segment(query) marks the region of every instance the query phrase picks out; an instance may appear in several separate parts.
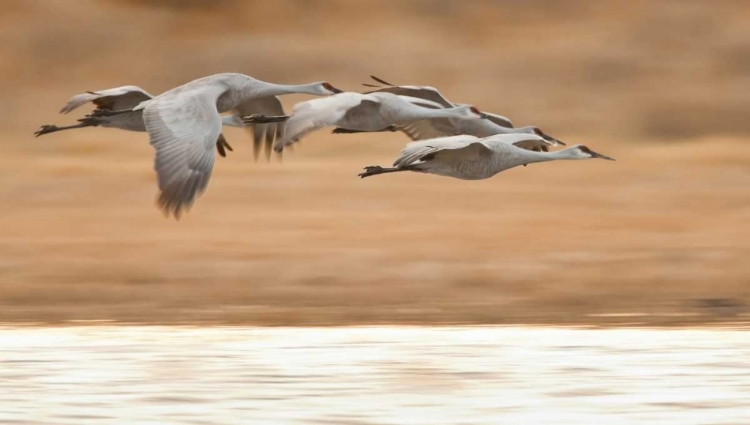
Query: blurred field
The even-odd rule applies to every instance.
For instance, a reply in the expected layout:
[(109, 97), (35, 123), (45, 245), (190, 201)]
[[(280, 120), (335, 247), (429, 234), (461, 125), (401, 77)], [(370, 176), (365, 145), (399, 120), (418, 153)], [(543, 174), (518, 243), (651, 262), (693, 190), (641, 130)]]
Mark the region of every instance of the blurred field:
[[(750, 300), (750, 191), (750, 25), (750, 7), (743, 1), (402, 1), (176, 1), (10, 0), (0, 16), (0, 192), (0, 321), (50, 322), (99, 319), (144, 322), (303, 324), (422, 323), (523, 323), (668, 324), (747, 320), (745, 307)], [(209, 189), (182, 221), (165, 220), (154, 206), (156, 187), (147, 135), (103, 129), (86, 129), (33, 138), (38, 125), (71, 123), (76, 118), (56, 114), (72, 94), (133, 83), (155, 93), (213, 72), (242, 72), (270, 82), (295, 83), (326, 80), (343, 89), (358, 91), (371, 73), (396, 83), (437, 85), (449, 98), (512, 117), (517, 125), (533, 124), (569, 143), (582, 143), (619, 161), (558, 162), (511, 170), (488, 181), (471, 182), (409, 174), (356, 179), (362, 165), (389, 164), (407, 139), (400, 134), (333, 136), (326, 130), (308, 138), (281, 162), (253, 163), (249, 136), (232, 128), (225, 133), (236, 152), (217, 162)], [(288, 106), (307, 97), (292, 96), (283, 100)]]

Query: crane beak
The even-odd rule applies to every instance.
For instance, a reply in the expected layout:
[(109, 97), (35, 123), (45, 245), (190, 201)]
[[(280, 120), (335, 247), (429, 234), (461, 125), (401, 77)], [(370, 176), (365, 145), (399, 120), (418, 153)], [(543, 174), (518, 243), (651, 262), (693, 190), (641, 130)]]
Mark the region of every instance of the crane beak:
[(488, 119), (491, 117), (488, 114), (481, 112), (480, 111), (479, 115), (481, 119)]
[(596, 158), (608, 160), (613, 161), (615, 161), (615, 159), (611, 157), (604, 155), (591, 151), (589, 153), (591, 156), (591, 158)]
[(343, 93), (343, 91), (339, 89), (332, 86), (331, 85), (330, 91), (335, 94), (342, 93)]

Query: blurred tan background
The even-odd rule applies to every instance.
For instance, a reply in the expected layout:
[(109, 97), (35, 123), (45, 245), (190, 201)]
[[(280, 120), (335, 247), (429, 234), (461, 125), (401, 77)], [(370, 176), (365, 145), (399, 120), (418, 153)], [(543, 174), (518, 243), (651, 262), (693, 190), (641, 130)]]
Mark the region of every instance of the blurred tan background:
[[(688, 324), (745, 320), (750, 293), (750, 119), (750, 5), (744, 1), (353, 1), (5, 0), (0, 18), (0, 267), (0, 321), (47, 322), (100, 319), (145, 322), (296, 324), (470, 323)], [(451, 99), (511, 117), (517, 125), (535, 124), (569, 144), (582, 143), (619, 161), (557, 162), (510, 170), (486, 181), (468, 182), (408, 173), (362, 180), (355, 177), (363, 165), (389, 164), (408, 139), (402, 135), (331, 135), (327, 129), (308, 138), (280, 162), (253, 163), (250, 137), (240, 128), (225, 131), (236, 152), (218, 159), (209, 189), (180, 222), (163, 218), (154, 205), (156, 186), (147, 134), (105, 129), (72, 130), (34, 138), (32, 134), (41, 124), (69, 124), (86, 111), (62, 117), (56, 113), (72, 94), (135, 83), (154, 94), (194, 79), (216, 72), (240, 72), (274, 83), (302, 83), (325, 80), (344, 90), (361, 90), (371, 73), (397, 84), (435, 85)], [(284, 97), (287, 108), (307, 96)]]

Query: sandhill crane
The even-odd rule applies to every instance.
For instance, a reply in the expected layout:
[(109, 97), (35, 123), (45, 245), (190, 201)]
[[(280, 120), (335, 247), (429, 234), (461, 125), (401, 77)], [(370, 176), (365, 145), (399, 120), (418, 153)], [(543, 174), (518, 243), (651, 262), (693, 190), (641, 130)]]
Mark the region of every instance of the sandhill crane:
[[(404, 125), (414, 121), (435, 118), (450, 118), (460, 120), (476, 120), (484, 118), (484, 114), (472, 106), (467, 105), (449, 108), (440, 108), (432, 101), (387, 93), (364, 94), (348, 92), (321, 99), (316, 99), (298, 103), (286, 123), (283, 137), (274, 144), (274, 149), (278, 152), (311, 132), (327, 126), (339, 126), (347, 132), (362, 132), (381, 131), (397, 125)], [(252, 116), (245, 119), (246, 123), (267, 121), (264, 117)], [(271, 116), (270, 120), (277, 119)]]
[(476, 180), (489, 178), (500, 172), (514, 167), (531, 163), (548, 161), (599, 158), (609, 160), (615, 159), (597, 153), (582, 145), (577, 145), (553, 152), (537, 152), (539, 145), (552, 143), (536, 135), (520, 134), (502, 134), (480, 139), (469, 135), (452, 136), (408, 143), (390, 169), (378, 166), (367, 166), (359, 176), (363, 178), (379, 174), (408, 171), (434, 174), (468, 180)]
[[(412, 122), (402, 126), (397, 126), (396, 130), (402, 131), (413, 140), (420, 140), (457, 135), (467, 134), (482, 138), (498, 134), (510, 134), (517, 133), (534, 134), (541, 137), (555, 145), (566, 145), (559, 140), (548, 135), (535, 126), (527, 126), (514, 128), (512, 122), (504, 116), (485, 112), (487, 120), (471, 120), (435, 119)], [(436, 103), (445, 109), (463, 104), (454, 103), (445, 98), (436, 88), (428, 86), (398, 86), (387, 82), (375, 76), (370, 77), (385, 86), (367, 84), (363, 85), (377, 89), (366, 93), (380, 93), (384, 92), (426, 99)], [(334, 133), (347, 132), (340, 129), (334, 129)], [(546, 145), (540, 148), (545, 151), (549, 149)]]
[[(150, 100), (153, 96), (138, 86), (123, 86), (110, 89), (88, 92), (74, 95), (60, 111), (61, 114), (67, 114), (88, 103), (93, 103), (98, 109), (115, 110), (133, 108), (143, 101)], [(78, 124), (60, 127), (55, 125), (44, 125), (35, 133), (35, 137), (59, 131), (79, 128), (99, 126), (139, 132), (146, 132), (141, 111), (134, 112), (106, 117), (98, 117), (88, 116), (78, 120)], [(243, 127), (244, 125), (238, 115), (222, 116), (222, 125), (237, 127)], [(226, 149), (233, 150), (222, 134), (220, 134), (216, 141), (217, 150), (221, 156), (226, 156)]]
[(213, 144), (221, 132), (221, 113), (233, 111), (244, 117), (253, 114), (257, 103), (278, 95), (297, 93), (325, 96), (342, 92), (325, 81), (301, 85), (281, 85), (261, 81), (239, 73), (223, 73), (200, 78), (170, 90), (131, 109), (110, 111), (96, 110), (92, 116), (112, 116), (135, 111), (142, 111), (144, 123), (152, 145), (156, 150), (155, 169), (157, 174), (160, 193), (157, 203), (166, 215), (172, 215), (178, 220), (182, 212), (191, 207), (196, 197), (206, 189), (214, 164)]

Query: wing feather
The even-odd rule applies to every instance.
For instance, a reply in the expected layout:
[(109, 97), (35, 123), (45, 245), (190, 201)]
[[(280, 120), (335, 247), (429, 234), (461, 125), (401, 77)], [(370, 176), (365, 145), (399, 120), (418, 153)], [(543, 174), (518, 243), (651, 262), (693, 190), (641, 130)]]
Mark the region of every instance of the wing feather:
[(142, 113), (146, 128), (149, 133), (151, 145), (156, 149), (155, 169), (157, 173), (158, 185), (161, 192), (157, 202), (160, 207), (165, 213), (179, 219), (180, 215), (191, 207), (197, 196), (205, 190), (211, 175), (214, 161), (214, 147), (221, 131), (222, 121), (216, 106), (217, 99), (225, 90), (220, 87), (208, 86), (208, 87), (186, 91), (170, 92), (149, 102)]
[(64, 115), (87, 103), (92, 102), (100, 109), (117, 110), (129, 109), (135, 107), (142, 101), (149, 100), (153, 98), (148, 92), (136, 86), (123, 86), (120, 87), (92, 92), (88, 92), (75, 95), (68, 102), (60, 111)]
[(437, 119), (421, 120), (412, 122), (408, 124), (398, 127), (398, 129), (407, 135), (411, 139), (416, 141), (421, 140), (458, 135), (459, 133), (457, 128), (449, 118), (439, 118)]
[(487, 119), (492, 122), (503, 127), (510, 128), (514, 128), (512, 121), (507, 117), (492, 113), (485, 113)]
[(439, 104), (441, 107), (448, 108), (456, 106), (446, 99), (438, 90), (433, 87), (425, 86), (390, 86), (367, 92), (365, 94), (378, 93), (390, 93), (402, 96), (405, 96), (427, 100)]
[[(409, 143), (401, 152), (400, 157), (393, 163), (394, 167), (401, 167), (418, 163), (422, 161), (428, 155), (443, 151), (449, 150), (453, 151), (465, 149), (474, 144), (481, 144), (481, 139), (468, 135), (459, 135), (448, 137), (436, 138)], [(486, 146), (482, 145), (483, 149), (487, 150)]]
[(283, 130), (283, 136), (274, 143), (274, 150), (280, 152), (286, 147), (298, 141), (303, 137), (312, 132), (324, 127), (336, 125), (347, 115), (352, 116), (360, 113), (365, 114), (367, 108), (378, 108), (378, 100), (369, 96), (357, 93), (348, 92), (311, 100), (296, 104), (290, 117), (285, 123)]

